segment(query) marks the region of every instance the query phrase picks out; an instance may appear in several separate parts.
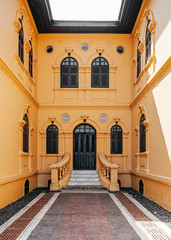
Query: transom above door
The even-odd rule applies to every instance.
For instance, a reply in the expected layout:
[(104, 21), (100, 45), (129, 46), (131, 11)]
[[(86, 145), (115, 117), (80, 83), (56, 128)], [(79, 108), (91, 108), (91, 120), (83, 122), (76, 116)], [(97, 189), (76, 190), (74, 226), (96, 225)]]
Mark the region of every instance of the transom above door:
[(73, 168), (76, 170), (92, 170), (96, 169), (96, 133), (95, 129), (91, 126), (87, 124), (80, 124), (74, 131), (74, 135), (73, 157)]

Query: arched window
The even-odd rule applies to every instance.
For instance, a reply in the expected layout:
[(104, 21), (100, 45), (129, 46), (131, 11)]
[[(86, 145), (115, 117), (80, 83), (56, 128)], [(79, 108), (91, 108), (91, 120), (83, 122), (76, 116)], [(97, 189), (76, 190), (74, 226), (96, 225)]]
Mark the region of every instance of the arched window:
[(138, 43), (137, 54), (137, 78), (138, 78), (141, 71), (141, 52), (139, 51), (139, 47), (141, 42)]
[(29, 192), (29, 181), (28, 178), (25, 182), (24, 189), (24, 195), (28, 194)]
[(118, 125), (114, 125), (111, 129), (111, 154), (122, 154), (122, 128)]
[(109, 65), (108, 61), (105, 58), (99, 57), (95, 59), (94, 59), (91, 65), (91, 87), (96, 88), (108, 88), (109, 86)]
[(58, 130), (57, 126), (52, 124), (53, 125), (48, 126), (47, 130), (46, 131), (46, 137), (47, 145), (46, 152), (49, 154), (57, 154), (58, 152)]
[(146, 119), (144, 114), (142, 114), (140, 122), (140, 152), (145, 152), (146, 150), (146, 128), (144, 124), (144, 122)]
[(150, 21), (149, 19), (148, 22), (146, 32), (146, 65), (147, 63), (147, 62), (151, 55), (151, 33), (149, 29)]
[(25, 120), (25, 125), (23, 127), (23, 152), (24, 152), (28, 153), (29, 151), (29, 123), (27, 114), (25, 114), (23, 118), (24, 122)]
[(22, 19), (19, 18), (19, 22), (21, 27), (19, 31), (18, 46), (18, 55), (21, 60), (22, 63), (24, 63), (24, 35), (23, 30)]
[(139, 183), (139, 194), (140, 192), (143, 196), (144, 190), (144, 184), (142, 180), (140, 180)]
[(29, 72), (31, 77), (33, 77), (33, 53), (32, 44), (30, 40), (29, 41), (31, 48), (29, 52)]
[(61, 63), (61, 88), (78, 88), (78, 65), (77, 61), (74, 58), (70, 57), (66, 57)]

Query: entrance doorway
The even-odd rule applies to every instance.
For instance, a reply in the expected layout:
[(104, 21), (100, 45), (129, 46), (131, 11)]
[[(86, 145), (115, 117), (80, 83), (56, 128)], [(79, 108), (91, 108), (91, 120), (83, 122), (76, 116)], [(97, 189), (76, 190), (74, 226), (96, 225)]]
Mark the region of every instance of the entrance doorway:
[(87, 124), (80, 124), (74, 131), (74, 136), (73, 140), (74, 144), (73, 149), (74, 154), (73, 155), (73, 166), (74, 170), (95, 170), (96, 168), (96, 133), (95, 129), (91, 126)]

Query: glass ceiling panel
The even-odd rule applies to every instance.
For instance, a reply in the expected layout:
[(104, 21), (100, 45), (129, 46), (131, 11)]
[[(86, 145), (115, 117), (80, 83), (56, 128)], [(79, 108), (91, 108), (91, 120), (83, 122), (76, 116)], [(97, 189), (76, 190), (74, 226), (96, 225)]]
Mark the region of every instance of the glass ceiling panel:
[(85, 0), (87, 1), (79, 0), (49, 0), (50, 3), (53, 20), (72, 21), (117, 21), (118, 19), (119, 14), (121, 6), (122, 0)]

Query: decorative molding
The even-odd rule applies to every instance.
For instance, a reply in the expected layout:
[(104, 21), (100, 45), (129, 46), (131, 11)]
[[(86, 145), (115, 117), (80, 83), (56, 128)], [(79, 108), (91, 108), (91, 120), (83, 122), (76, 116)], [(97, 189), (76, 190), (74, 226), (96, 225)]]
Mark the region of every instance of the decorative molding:
[(171, 186), (171, 178), (169, 177), (164, 177), (150, 173), (145, 173), (139, 172), (132, 170), (131, 169), (131, 174), (139, 177), (142, 177), (149, 180), (163, 184), (170, 186)]
[(135, 36), (138, 42), (140, 41), (140, 37), (141, 35), (139, 31), (138, 30), (135, 34)]
[(89, 116), (85, 114), (80, 116), (82, 120), (83, 119), (88, 119), (89, 117)]
[(21, 29), (21, 25), (19, 23), (18, 19), (15, 19), (13, 22), (15, 31), (17, 34), (18, 36), (19, 34), (19, 30)]
[(33, 170), (32, 172), (20, 174), (15, 175), (6, 177), (4, 178), (0, 178), (0, 185), (8, 184), (13, 182), (18, 181), (22, 179), (24, 179), (30, 177), (31, 177), (38, 174), (38, 170)]
[(53, 122), (56, 120), (56, 117), (52, 116), (50, 116), (49, 119), (50, 122), (54, 121)]
[(32, 77), (31, 78), (30, 74), (26, 68), (25, 68), (18, 55), (15, 55), (15, 58), (17, 61), (22, 70), (27, 76), (32, 84), (35, 86), (36, 84)]
[(135, 57), (133, 57), (132, 62), (134, 69), (136, 66), (136, 61)]
[(39, 106), (40, 110), (51, 109), (60, 109), (64, 110), (65, 109), (72, 110), (79, 109), (79, 110), (83, 109), (87, 109), (92, 110), (90, 109), (96, 110), (100, 110), (100, 109), (104, 111), (104, 109), (114, 109), (112, 110), (116, 109), (125, 110), (130, 110), (130, 106), (129, 104), (121, 105), (117, 104), (119, 105), (114, 105), (108, 106), (110, 105), (104, 105), (100, 104), (99, 106), (95, 105), (87, 105), (85, 106), (84, 104), (82, 105), (75, 104), (71, 105), (72, 104), (62, 105), (46, 104), (40, 104)]
[(96, 51), (98, 54), (102, 54), (104, 51), (105, 50), (101, 48), (97, 48)]
[(144, 96), (160, 82), (165, 75), (170, 70), (171, 66), (171, 57), (168, 58), (168, 59), (156, 73), (147, 84), (141, 91), (138, 96), (135, 97), (132, 102), (130, 106), (131, 108), (132, 109)]
[(150, 32), (153, 33), (155, 29), (156, 25), (156, 21), (155, 20), (151, 20), (149, 27), (148, 27)]
[(25, 45), (26, 52), (29, 54), (30, 49), (31, 51), (31, 46), (28, 40)]
[(145, 43), (141, 42), (138, 49), (139, 49), (139, 50), (141, 54), (141, 56), (144, 51), (144, 44)]
[(67, 54), (71, 54), (73, 51), (73, 49), (71, 48), (66, 48), (65, 51)]
[(138, 136), (139, 130), (138, 126), (137, 125), (134, 129), (134, 130), (136, 134), (136, 136)]
[(5, 63), (0, 57), (0, 68), (9, 79), (14, 83), (15, 83), (18, 88), (31, 100), (33, 104), (35, 104), (38, 108), (39, 106), (39, 105), (37, 101), (29, 92), (21, 82), (14, 74)]

